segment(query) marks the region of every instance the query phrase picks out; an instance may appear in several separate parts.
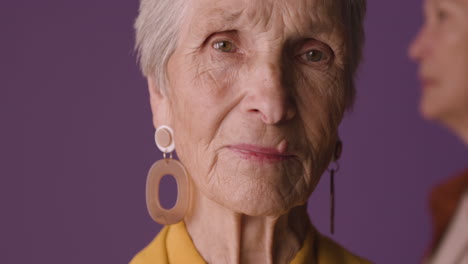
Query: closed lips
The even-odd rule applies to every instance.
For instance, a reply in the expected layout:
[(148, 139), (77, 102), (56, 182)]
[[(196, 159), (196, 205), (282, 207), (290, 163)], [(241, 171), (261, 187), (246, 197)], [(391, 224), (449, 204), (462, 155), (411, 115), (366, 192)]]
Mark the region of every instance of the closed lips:
[(280, 160), (291, 158), (295, 156), (293, 155), (285, 152), (281, 152), (274, 148), (271, 148), (253, 145), (244, 144), (241, 144), (237, 145), (232, 145), (227, 147), (233, 151), (243, 154), (255, 157), (261, 157), (273, 159), (282, 159)]

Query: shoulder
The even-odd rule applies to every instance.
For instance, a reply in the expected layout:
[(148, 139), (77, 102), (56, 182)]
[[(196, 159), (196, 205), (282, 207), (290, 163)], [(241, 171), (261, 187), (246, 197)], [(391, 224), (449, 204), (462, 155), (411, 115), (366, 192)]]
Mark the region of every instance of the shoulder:
[(149, 244), (142, 250), (133, 257), (129, 264), (146, 264), (153, 263), (164, 264), (169, 263), (167, 255), (166, 242), (167, 237), (169, 228), (166, 225), (153, 240), (150, 244)]
[(318, 251), (319, 257), (319, 263), (333, 263), (354, 264), (370, 264), (371, 262), (352, 253), (340, 245), (329, 238), (319, 233), (319, 247)]
[(175, 264), (206, 264), (202, 257), (198, 253), (186, 229), (183, 221), (178, 223), (164, 227), (152, 242), (141, 251), (131, 260), (130, 264), (152, 264), (156, 263), (161, 264), (166, 264), (170, 263)]

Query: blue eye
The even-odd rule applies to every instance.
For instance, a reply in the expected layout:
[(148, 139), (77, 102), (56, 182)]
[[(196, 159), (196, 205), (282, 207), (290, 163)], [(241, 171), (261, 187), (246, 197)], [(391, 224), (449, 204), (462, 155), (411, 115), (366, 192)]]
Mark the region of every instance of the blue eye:
[(222, 52), (233, 52), (234, 50), (234, 44), (232, 42), (228, 41), (218, 41), (213, 44), (213, 48), (214, 48)]

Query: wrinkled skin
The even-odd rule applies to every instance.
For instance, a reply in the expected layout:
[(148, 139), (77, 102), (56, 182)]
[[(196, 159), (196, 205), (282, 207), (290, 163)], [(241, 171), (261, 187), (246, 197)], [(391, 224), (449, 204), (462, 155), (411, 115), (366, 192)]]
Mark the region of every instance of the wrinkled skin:
[(422, 96), (420, 108), (422, 113), (427, 119), (436, 120), (446, 125), (460, 135), (468, 145), (468, 0), (426, 0), (424, 8), (425, 22), (410, 48), (410, 56), (420, 64), (419, 74), (422, 82)]
[[(188, 13), (184, 17), (177, 47), (168, 64), (168, 80), (166, 90), (155, 86), (155, 80), (148, 79), (155, 126), (168, 125), (174, 129), (177, 154), (187, 169), (194, 184), (191, 211), (185, 220), (190, 234), (200, 254), (210, 263), (288, 263), (299, 249), (307, 229), (306, 202), (331, 159), (337, 137), (337, 128), (344, 112), (343, 40), (339, 28), (333, 22), (332, 12), (318, 0), (226, 0), (186, 0)], [(264, 154), (263, 148), (276, 154)]]

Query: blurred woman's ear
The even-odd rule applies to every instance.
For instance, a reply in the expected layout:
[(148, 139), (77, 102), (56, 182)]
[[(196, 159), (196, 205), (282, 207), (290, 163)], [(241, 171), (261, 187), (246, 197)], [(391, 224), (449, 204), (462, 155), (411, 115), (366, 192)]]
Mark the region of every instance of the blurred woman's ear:
[(342, 152), (343, 148), (343, 144), (340, 138), (338, 138), (336, 143), (334, 152), (333, 157), (333, 161), (337, 162), (341, 157)]
[(166, 94), (162, 91), (161, 87), (157, 87), (156, 82), (153, 77), (148, 77), (147, 79), (150, 98), (150, 103), (152, 112), (153, 120), (153, 124), (155, 129), (160, 126), (165, 125), (170, 125), (169, 115), (169, 102)]

